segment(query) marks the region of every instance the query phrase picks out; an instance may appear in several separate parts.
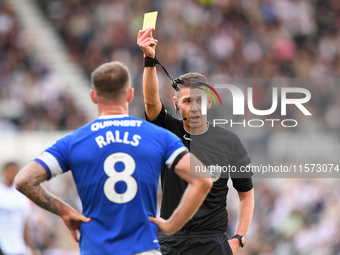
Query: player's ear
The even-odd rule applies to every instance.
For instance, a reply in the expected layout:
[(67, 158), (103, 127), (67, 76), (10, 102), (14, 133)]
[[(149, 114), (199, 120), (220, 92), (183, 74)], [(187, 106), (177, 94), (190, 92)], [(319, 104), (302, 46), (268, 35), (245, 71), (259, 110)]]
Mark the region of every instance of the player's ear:
[(92, 101), (94, 104), (98, 104), (98, 98), (96, 94), (93, 89), (90, 89), (89, 93)]
[(176, 112), (177, 111), (179, 110), (178, 101), (176, 96), (173, 96), (173, 101)]
[(132, 102), (132, 101), (134, 97), (134, 88), (129, 88), (127, 96), (127, 100), (129, 103)]

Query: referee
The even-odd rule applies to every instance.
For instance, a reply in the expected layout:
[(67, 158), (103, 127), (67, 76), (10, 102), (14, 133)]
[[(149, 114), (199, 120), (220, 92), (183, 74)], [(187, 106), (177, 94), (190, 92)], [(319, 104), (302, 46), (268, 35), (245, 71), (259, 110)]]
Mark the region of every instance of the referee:
[[(207, 121), (206, 116), (201, 114), (201, 99), (204, 92), (199, 88), (202, 83), (207, 84), (206, 78), (198, 73), (188, 73), (178, 77), (185, 82), (177, 85), (180, 89), (174, 96), (174, 108), (181, 113), (183, 120), (178, 120), (170, 115), (164, 107), (160, 99), (155, 63), (155, 49), (158, 42), (152, 36), (152, 28), (139, 31), (137, 43), (146, 56), (143, 83), (146, 117), (150, 122), (167, 129), (176, 134), (188, 149), (207, 166), (213, 165), (242, 167), (250, 164), (250, 159), (238, 136), (234, 133), (224, 129), (211, 127)], [(228, 223), (228, 215), (226, 207), (226, 198), (228, 191), (228, 178), (222, 178), (220, 174), (213, 175), (213, 187), (200, 208), (192, 219), (178, 232), (173, 236), (158, 235), (163, 255), (185, 255), (198, 254), (203, 255), (207, 254), (229, 255), (236, 254), (239, 248), (244, 246), (246, 242), (246, 234), (251, 223), (254, 207), (253, 185), (251, 176), (244, 176), (238, 179), (231, 176), (233, 187), (237, 190), (240, 200), (235, 233), (229, 240), (226, 234)], [(161, 209), (161, 218), (168, 218), (179, 203), (187, 184), (172, 173), (163, 169), (161, 177), (163, 193)], [(211, 104), (211, 99), (208, 103), (208, 109)]]

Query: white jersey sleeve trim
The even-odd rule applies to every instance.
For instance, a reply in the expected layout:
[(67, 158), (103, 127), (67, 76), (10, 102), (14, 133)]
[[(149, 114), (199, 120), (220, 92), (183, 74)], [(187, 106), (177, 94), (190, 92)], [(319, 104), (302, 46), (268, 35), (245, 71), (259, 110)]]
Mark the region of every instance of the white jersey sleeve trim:
[(45, 151), (37, 158), (41, 160), (49, 167), (49, 168), (51, 172), (51, 177), (53, 177), (57, 175), (61, 174), (64, 172), (60, 166), (60, 165), (57, 159), (51, 154)]
[(188, 149), (187, 148), (183, 146), (184, 147), (181, 147), (174, 151), (166, 161), (165, 164), (166, 164), (168, 168), (172, 168), (171, 167), (174, 161), (179, 154), (183, 152), (188, 152)]

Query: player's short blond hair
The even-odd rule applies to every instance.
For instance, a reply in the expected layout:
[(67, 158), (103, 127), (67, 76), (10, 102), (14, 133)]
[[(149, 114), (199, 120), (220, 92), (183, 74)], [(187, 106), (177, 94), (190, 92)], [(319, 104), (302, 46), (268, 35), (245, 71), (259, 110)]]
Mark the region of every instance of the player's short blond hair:
[(110, 99), (114, 99), (126, 93), (130, 86), (130, 75), (127, 67), (123, 63), (116, 61), (112, 61), (114, 62), (109, 62), (101, 65), (91, 73), (91, 80), (92, 86), (97, 95), (103, 97)]

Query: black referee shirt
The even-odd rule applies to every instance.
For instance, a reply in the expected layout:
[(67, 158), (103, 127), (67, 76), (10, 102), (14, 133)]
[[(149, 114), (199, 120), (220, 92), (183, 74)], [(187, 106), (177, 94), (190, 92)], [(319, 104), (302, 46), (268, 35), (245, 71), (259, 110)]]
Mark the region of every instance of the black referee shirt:
[[(158, 117), (152, 123), (167, 129), (177, 135), (183, 142), (186, 147), (200, 160), (207, 166), (213, 165), (226, 166), (230, 165), (238, 168), (250, 164), (250, 159), (247, 155), (247, 151), (242, 144), (238, 136), (233, 132), (217, 127), (212, 127), (211, 124), (205, 133), (197, 135), (190, 134), (185, 131), (182, 120), (178, 120), (170, 115), (165, 109), (164, 104)], [(228, 185), (227, 187), (228, 178), (222, 178), (217, 175), (210, 192), (201, 206), (192, 219), (175, 235), (179, 236), (184, 234), (201, 235), (222, 233), (227, 231), (228, 220), (228, 216), (226, 208), (226, 198), (228, 191)], [(161, 218), (168, 219), (178, 205), (183, 194), (187, 186), (187, 182), (183, 180), (174, 172), (164, 167), (161, 176), (161, 183), (163, 192), (161, 210)], [(251, 190), (253, 186), (250, 173), (244, 178), (234, 178), (231, 174), (231, 179), (236, 190), (243, 192)]]

